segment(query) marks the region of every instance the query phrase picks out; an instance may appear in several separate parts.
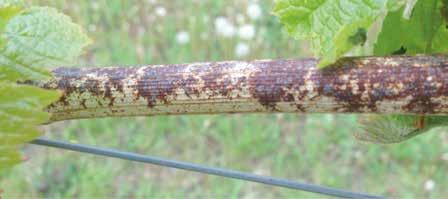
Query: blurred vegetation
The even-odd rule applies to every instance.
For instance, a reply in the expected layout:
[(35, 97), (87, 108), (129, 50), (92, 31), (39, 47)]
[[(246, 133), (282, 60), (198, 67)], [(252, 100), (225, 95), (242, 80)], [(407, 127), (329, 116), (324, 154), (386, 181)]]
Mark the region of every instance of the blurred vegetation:
[[(448, 136), (442, 128), (406, 142), (393, 145), (379, 145), (360, 143), (350, 135), (356, 130), (356, 116), (320, 114), (312, 115), (284, 114), (257, 114), (235, 115), (164, 116), (141, 118), (111, 118), (60, 122), (44, 127), (47, 137), (51, 138), (107, 147), (215, 166), (229, 168), (358, 191), (373, 193), (398, 198), (441, 198), (448, 195), (446, 172), (448, 168)], [(276, 18), (271, 15), (272, 1), (264, 0), (255, 1), (241, 0), (180, 0), (176, 1), (146, 0), (100, 0), (96, 1), (84, 0), (38, 0), (31, 3), (57, 7), (83, 26), (95, 42), (80, 62), (79, 66), (104, 66), (181, 63), (214, 60), (284, 58), (309, 56), (307, 46), (287, 37)], [(89, 198), (109, 197), (118, 198), (186, 198), (323, 198), (314, 194), (165, 168), (29, 145), (22, 151), (30, 159), (1, 176), (0, 188), (4, 190), (4, 198)], [(257, 17), (257, 8), (261, 8), (261, 16)], [(238, 27), (247, 27), (240, 31)]]

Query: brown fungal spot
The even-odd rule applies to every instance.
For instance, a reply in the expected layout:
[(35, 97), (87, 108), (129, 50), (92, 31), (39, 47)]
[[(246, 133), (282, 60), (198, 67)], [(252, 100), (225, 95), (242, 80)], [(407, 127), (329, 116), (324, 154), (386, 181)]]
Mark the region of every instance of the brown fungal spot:
[(295, 99), (291, 92), (296, 91), (298, 92), (298, 99), (303, 99), (308, 92), (308, 90), (301, 91), (299, 87), (305, 85), (306, 81), (313, 81), (304, 77), (307, 67), (315, 64), (315, 60), (304, 60), (299, 67), (294, 64), (298, 64), (291, 60), (278, 60), (279, 64), (273, 66), (266, 62), (258, 63), (253, 63), (258, 66), (260, 70), (252, 74), (248, 82), (252, 96), (269, 111), (276, 111), (276, 103), (281, 102), (290, 102), (294, 103)]

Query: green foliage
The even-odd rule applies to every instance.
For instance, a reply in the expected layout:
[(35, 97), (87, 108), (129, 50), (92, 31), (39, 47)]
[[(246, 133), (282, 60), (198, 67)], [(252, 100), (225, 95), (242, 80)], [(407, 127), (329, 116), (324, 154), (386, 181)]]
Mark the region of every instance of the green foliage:
[(16, 163), (20, 162), (20, 156), (17, 150), (20, 145), (33, 139), (39, 135), (40, 133), (36, 127), (44, 122), (48, 121), (49, 114), (43, 111), (44, 108), (59, 97), (59, 93), (55, 91), (51, 91), (27, 85), (18, 85), (14, 83), (6, 82), (1, 82), (0, 85), (0, 170)]
[(70, 18), (51, 8), (41, 7), (24, 8), (19, 1), (0, 1), (0, 170), (8, 167), (21, 161), (20, 154), (17, 150), (21, 145), (37, 137), (40, 133), (37, 127), (48, 120), (50, 115), (43, 111), (45, 107), (60, 97), (59, 91), (51, 91), (28, 85), (18, 85), (16, 81), (27, 80), (43, 80), (51, 77), (51, 73), (42, 68), (59, 64), (66, 64), (70, 62), (81, 53), (82, 48), (88, 44), (89, 40), (78, 25), (72, 23)]
[[(401, 143), (386, 145), (365, 144), (349, 138), (356, 127), (356, 118), (362, 115), (296, 114), (234, 114), (228, 115), (162, 116), (142, 118), (108, 118), (88, 120), (77, 120), (49, 126), (46, 135), (50, 138), (120, 149), (210, 165), (256, 172), (260, 174), (308, 181), (324, 185), (378, 194), (388, 198), (445, 198), (448, 194), (446, 173), (448, 166), (444, 153), (448, 152), (447, 138), (446, 129), (438, 129)], [(35, 4), (52, 6), (63, 9), (79, 23), (95, 25), (88, 33), (95, 41), (91, 46), (96, 55), (82, 58), (87, 62), (99, 65), (133, 65), (153, 63), (177, 63), (216, 60), (238, 59), (233, 50), (239, 39), (214, 37), (213, 20), (216, 16), (230, 16), (229, 20), (234, 20), (231, 10), (245, 9), (240, 0), (214, 0), (158, 1), (157, 7), (150, 1), (32, 0)], [(18, 165), (1, 176), (0, 184), (3, 198), (90, 198), (94, 197), (101, 198), (111, 197), (118, 198), (242, 198), (246, 197), (265, 198), (318, 198), (322, 195), (284, 189), (210, 176), (131, 163), (111, 158), (99, 158), (79, 153), (30, 146), (26, 151), (28, 156), (34, 154), (27, 163)], [(281, 27), (276, 18), (263, 14), (255, 23), (257, 39), (248, 42), (252, 53), (243, 59), (290, 57), (301, 55), (301, 42), (294, 42), (279, 31)], [(157, 18), (157, 24), (135, 19), (153, 17), (158, 5), (169, 9), (165, 16)], [(190, 33), (190, 42), (186, 45), (175, 42), (176, 30), (184, 30)], [(257, 0), (264, 13), (269, 10), (272, 0)], [(146, 29), (145, 34), (132, 34), (133, 26)], [(429, 179), (436, 185), (432, 191), (426, 190), (424, 186)], [(138, 48), (144, 48), (144, 57), (139, 57)], [(131, 28), (125, 28), (131, 20)], [(207, 34), (208, 38), (203, 38), (201, 33)], [(121, 12), (135, 9), (135, 12)]]
[(56, 11), (55, 9), (43, 7), (32, 7), (22, 12), (18, 15), (11, 19), (2, 34), (2, 39), (7, 41), (5, 45), (0, 49), (0, 64), (3, 66), (0, 72), (8, 74), (6, 77), (0, 77), (0, 79), (14, 80), (17, 79), (41, 79), (48, 78), (50, 73), (41, 67), (44, 66), (51, 66), (70, 63), (81, 53), (82, 47), (89, 43), (88, 37), (84, 34), (79, 26), (73, 23), (70, 18)]
[(2, 33), (4, 29), (6, 25), (6, 24), (10, 19), (21, 11), (21, 8), (16, 6), (3, 6), (5, 7), (0, 7), (0, 30)]
[(368, 116), (364, 116), (359, 120), (361, 130), (363, 131), (355, 133), (355, 137), (361, 140), (385, 144), (390, 143), (395, 143), (403, 141), (413, 137), (431, 130), (431, 129), (442, 126), (448, 124), (448, 117), (444, 116), (424, 116), (402, 115), (370, 115)]
[[(368, 40), (367, 33), (373, 23), (378, 20), (383, 20), (378, 37), (370, 40), (377, 41), (374, 45), (374, 55), (407, 54), (411, 55), (420, 54), (448, 53), (448, 2), (444, 0), (408, 0), (404, 1), (370, 0), (330, 0), (312, 1), (290, 0), (278, 0), (274, 12), (285, 26), (287, 31), (296, 38), (310, 39), (315, 53), (321, 60), (319, 65), (321, 68), (331, 64), (358, 45), (362, 45)], [(414, 136), (428, 131), (434, 127), (448, 124), (448, 119), (444, 116), (435, 118), (433, 117), (392, 115), (386, 116), (374, 115), (365, 117), (360, 121), (361, 127), (361, 132), (357, 133), (357, 137), (362, 140), (384, 143), (400, 142)], [(419, 121), (423, 121), (422, 126), (415, 126)]]
[[(404, 50), (407, 54), (430, 53), (444, 53), (448, 52), (447, 4), (446, 0), (403, 0), (399, 1), (385, 0), (321, 0), (313, 1), (291, 0), (277, 0), (274, 12), (285, 26), (288, 33), (296, 38), (311, 40), (312, 45), (315, 55), (321, 59), (319, 66), (323, 68), (333, 63), (356, 46), (363, 45), (367, 38), (367, 33), (373, 23), (377, 20), (383, 20), (383, 25), (374, 48), (374, 55), (387, 55), (397, 53)], [(386, 18), (380, 17), (386, 14)]]
[(383, 23), (382, 30), (375, 45), (374, 52), (375, 55), (388, 55), (393, 53), (402, 48), (406, 50), (406, 54), (412, 55), (422, 53), (444, 53), (448, 52), (448, 33), (447, 24), (444, 20), (441, 13), (444, 7), (441, 0), (421, 0), (416, 3), (409, 20), (402, 17), (403, 9), (388, 13)]
[(447, 23), (448, 21), (448, 2), (447, 0), (443, 0), (442, 3), (441, 13), (443, 18), (444, 18), (445, 23)]
[(277, 0), (274, 10), (274, 14), (278, 16), (280, 20), (285, 26), (289, 34), (296, 38), (311, 40), (314, 53), (317, 57), (321, 58), (319, 65), (322, 68), (327, 66), (335, 62), (339, 58), (358, 45), (363, 45), (367, 36), (366, 30), (387, 10), (399, 8), (403, 3), (403, 1), (371, 0), (319, 0), (313, 1), (291, 0)]
[[(402, 13), (407, 11), (403, 9), (393, 12), (388, 13), (383, 23), (382, 30), (374, 47), (374, 55), (405, 54), (412, 55), (426, 53), (426, 54), (441, 53), (448, 53), (448, 32), (447, 21), (443, 19), (446, 7), (445, 1), (439, 0), (422, 0), (415, 3), (410, 15), (409, 19), (404, 18)], [(361, 127), (364, 131), (357, 137), (362, 140), (387, 143), (399, 142), (429, 131), (434, 127), (448, 124), (448, 116), (443, 116), (437, 117), (423, 116), (425, 127), (417, 129), (413, 124), (422, 119), (422, 116), (412, 116), (395, 115), (391, 116), (373, 116), (361, 122)]]

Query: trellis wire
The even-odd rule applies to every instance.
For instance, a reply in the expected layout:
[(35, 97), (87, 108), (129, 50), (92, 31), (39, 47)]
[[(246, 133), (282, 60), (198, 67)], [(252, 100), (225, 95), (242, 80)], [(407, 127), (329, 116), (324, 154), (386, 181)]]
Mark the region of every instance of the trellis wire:
[(349, 191), (338, 189), (317, 185), (296, 182), (284, 179), (264, 176), (227, 169), (205, 166), (192, 163), (170, 160), (162, 158), (138, 154), (134, 153), (99, 147), (60, 141), (49, 140), (44, 138), (39, 138), (29, 142), (33, 144), (63, 149), (68, 150), (91, 154), (127, 160), (131, 161), (147, 163), (167, 167), (197, 172), (212, 175), (260, 183), (268, 185), (304, 191), (343, 198), (359, 198), (374, 199), (384, 198), (384, 197)]

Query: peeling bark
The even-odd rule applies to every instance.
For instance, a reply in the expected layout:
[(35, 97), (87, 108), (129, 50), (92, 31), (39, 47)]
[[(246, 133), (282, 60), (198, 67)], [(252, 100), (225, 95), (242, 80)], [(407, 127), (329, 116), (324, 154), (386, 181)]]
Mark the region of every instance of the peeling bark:
[(64, 95), (47, 109), (53, 115), (51, 121), (84, 118), (120, 116), (141, 116), (171, 114), (190, 114), (268, 112), (333, 113), (387, 113), (410, 114), (448, 114), (448, 56), (392, 56), (390, 57), (371, 57), (345, 58), (326, 70), (316, 70), (317, 59), (280, 60), (232, 61), (134, 67), (76, 68), (59, 68), (53, 71), (55, 79), (37, 84), (43, 88), (63, 90)]

